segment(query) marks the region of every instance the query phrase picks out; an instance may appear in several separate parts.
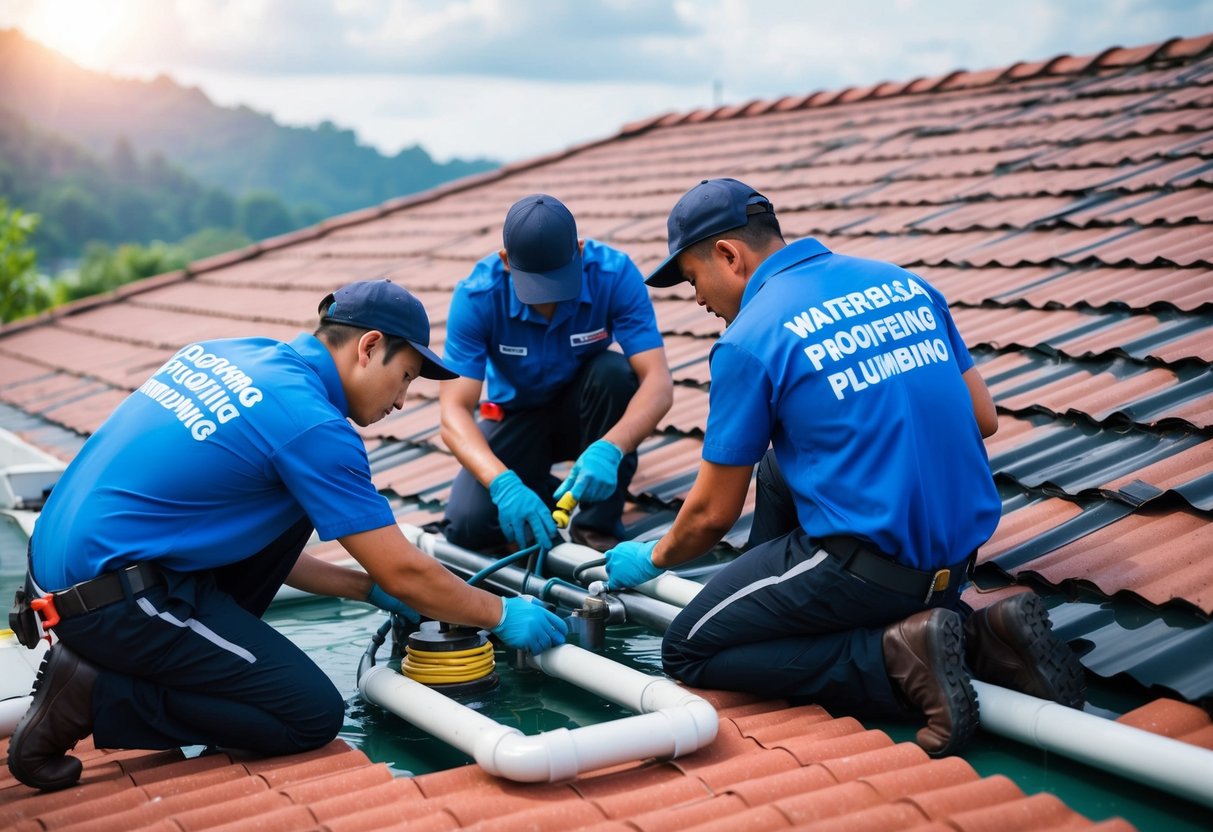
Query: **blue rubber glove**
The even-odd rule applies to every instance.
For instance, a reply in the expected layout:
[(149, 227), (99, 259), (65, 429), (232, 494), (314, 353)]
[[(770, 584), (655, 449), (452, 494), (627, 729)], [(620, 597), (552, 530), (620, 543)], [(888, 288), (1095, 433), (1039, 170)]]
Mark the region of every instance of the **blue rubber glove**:
[(603, 501), (612, 495), (616, 489), (618, 468), (623, 456), (622, 450), (607, 440), (599, 439), (588, 446), (574, 463), (569, 475), (561, 484), (553, 496), (558, 499), (568, 492), (579, 502), (595, 503)]
[(410, 606), (383, 590), (377, 583), (373, 583), (370, 591), (366, 599), (368, 603), (372, 604), (382, 610), (399, 615), (415, 625), (420, 619), (420, 614)]
[[(537, 542), (543, 550), (550, 549), (553, 541), (557, 536), (557, 529), (549, 508), (537, 494), (524, 485), (516, 473), (511, 470), (506, 470), (493, 479), (489, 486), (491, 499), (498, 509), (499, 521), (506, 538), (521, 547)], [(527, 538), (528, 527), (533, 541)]]
[(645, 542), (623, 541), (605, 553), (606, 562), (605, 567), (608, 574), (607, 589), (626, 589), (648, 581), (658, 576), (664, 571), (653, 564), (651, 556), (658, 541)]
[(539, 653), (553, 646), (564, 643), (567, 626), (563, 620), (538, 604), (534, 604), (528, 595), (504, 599), (501, 621), (492, 630), (507, 646), (523, 650), (530, 653)]

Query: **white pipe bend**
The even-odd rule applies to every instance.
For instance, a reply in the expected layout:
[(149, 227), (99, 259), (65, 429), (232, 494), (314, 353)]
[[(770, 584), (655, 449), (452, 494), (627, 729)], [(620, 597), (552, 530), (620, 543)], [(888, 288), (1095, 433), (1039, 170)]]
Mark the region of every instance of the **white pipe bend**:
[(572, 645), (562, 645), (528, 658), (531, 666), (584, 688), (638, 713), (621, 719), (572, 729), (562, 728), (530, 736), (498, 723), (448, 697), (383, 666), (370, 668), (358, 682), (363, 698), (390, 711), (470, 755), (489, 773), (520, 782), (552, 782), (571, 778), (582, 772), (649, 757), (670, 758), (690, 753), (709, 744), (716, 736), (720, 720), (710, 703), (670, 681), (648, 675)]

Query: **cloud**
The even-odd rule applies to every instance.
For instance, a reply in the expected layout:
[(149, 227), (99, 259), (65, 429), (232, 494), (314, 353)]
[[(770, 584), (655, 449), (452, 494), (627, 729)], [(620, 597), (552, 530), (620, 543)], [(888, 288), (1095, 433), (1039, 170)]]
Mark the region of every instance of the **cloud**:
[[(989, 5), (961, 0), (850, 0), (846, 3), (795, 0), (267, 0), (107, 0), (106, 48), (91, 50), (92, 68), (145, 76), (163, 73), (200, 86), (222, 103), (247, 103), (292, 123), (313, 124), (328, 118), (388, 152), (418, 140), (439, 158), (460, 154), (515, 159), (611, 133), (624, 122), (671, 110), (687, 111), (713, 104), (715, 89), (727, 103), (938, 75), (960, 68), (978, 70), (1062, 54), (1089, 55), (1112, 45), (1136, 45), (1213, 30), (1213, 0), (1020, 0)], [(97, 0), (2, 0), (0, 25), (20, 25), (53, 6), (58, 20), (97, 6)]]

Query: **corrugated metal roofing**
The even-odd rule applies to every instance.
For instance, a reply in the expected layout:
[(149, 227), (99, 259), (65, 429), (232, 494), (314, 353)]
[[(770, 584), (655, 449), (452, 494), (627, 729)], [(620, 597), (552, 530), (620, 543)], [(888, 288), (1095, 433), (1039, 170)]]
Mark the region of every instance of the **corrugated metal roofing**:
[[(654, 117), (608, 138), (342, 217), (0, 329), (0, 424), (64, 458), (174, 348), (189, 339), (257, 334), (285, 338), (311, 325), (319, 296), (350, 280), (389, 276), (417, 291), (430, 311), (439, 345), (450, 290), (478, 258), (497, 248), (504, 211), (526, 192), (554, 192), (574, 210), (581, 233), (623, 248), (647, 271), (665, 256), (665, 216), (680, 194), (701, 178), (734, 175), (770, 196), (790, 237), (812, 234), (844, 254), (888, 259), (919, 272), (942, 289), (996, 399), (1001, 429), (987, 444), (1004, 499), (1002, 524), (982, 553), (979, 580), (1025, 582), (1046, 591), (1059, 632), (1081, 649), (1089, 672), (1165, 689), (1198, 704), (1213, 701), (1213, 567), (1208, 566), (1213, 496), (1213, 41), (1210, 35), (1082, 56)], [(417, 828), (490, 825), (484, 807), (498, 803), (516, 825), (624, 829), (769, 827), (821, 821), (821, 829), (905, 824), (1031, 828), (1080, 822), (1048, 794), (1026, 798), (1001, 778), (978, 779), (957, 762), (924, 765), (915, 750), (824, 716), (826, 726), (768, 741), (758, 729), (730, 728), (704, 768), (667, 764), (589, 777), (518, 799), (515, 791), (465, 769), (400, 784), (342, 783), (346, 803), (327, 805), (320, 780), (285, 791), (236, 761), (181, 763), (254, 777), (261, 802), (227, 818), (333, 828), (376, 828), (414, 817)], [(644, 446), (625, 520), (634, 534), (667, 529), (694, 477), (707, 410), (708, 351), (722, 328), (676, 288), (653, 293), (677, 382), (674, 407)], [(417, 383), (407, 409), (364, 431), (376, 479), (415, 524), (437, 519), (457, 467), (438, 437), (437, 385)], [(133, 809), (155, 797), (114, 757), (100, 755), (88, 769), (121, 783), (112, 806), (0, 791), (0, 811), (45, 819), (64, 806), (82, 820)], [(1191, 714), (1162, 708), (1144, 721), (1164, 734)], [(740, 547), (750, 524), (750, 507), (726, 541)], [(156, 808), (129, 817), (169, 827)], [(797, 713), (778, 710), (763, 720), (791, 724)], [(392, 806), (352, 811), (360, 799)], [(401, 798), (423, 814), (400, 815)], [(818, 729), (852, 737), (822, 740)], [(445, 797), (482, 807), (455, 808)]]

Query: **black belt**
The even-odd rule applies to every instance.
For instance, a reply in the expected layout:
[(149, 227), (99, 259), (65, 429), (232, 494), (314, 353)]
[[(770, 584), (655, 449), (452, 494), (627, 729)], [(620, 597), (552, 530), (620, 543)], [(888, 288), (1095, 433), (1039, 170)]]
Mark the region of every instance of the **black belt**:
[(103, 574), (93, 579), (81, 582), (66, 589), (50, 593), (38, 600), (50, 599), (50, 610), (45, 609), (48, 605), (31, 604), (42, 613), (48, 627), (53, 626), (47, 613), (57, 614), (56, 621), (81, 615), (122, 600), (125, 596), (121, 575), (125, 574), (132, 594), (137, 595), (164, 582), (164, 577), (158, 568), (149, 563), (137, 563), (116, 571)]
[(931, 571), (924, 571), (901, 565), (873, 549), (855, 537), (847, 536), (832, 536), (816, 541), (821, 548), (831, 555), (839, 559), (843, 568), (862, 579), (893, 591), (923, 599), (925, 603), (929, 603), (933, 595), (962, 580), (975, 556), (976, 550), (964, 560), (949, 567)]

